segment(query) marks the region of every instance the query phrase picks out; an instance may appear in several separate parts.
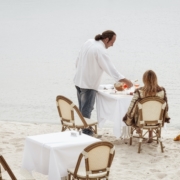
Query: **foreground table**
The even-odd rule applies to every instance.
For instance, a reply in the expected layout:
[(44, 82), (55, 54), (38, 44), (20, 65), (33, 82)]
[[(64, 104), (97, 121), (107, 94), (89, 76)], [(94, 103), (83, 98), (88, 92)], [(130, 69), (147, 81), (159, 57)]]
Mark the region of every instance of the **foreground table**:
[(23, 157), (23, 161), (22, 166), (29, 171), (35, 171), (43, 174), (48, 175), (48, 180), (60, 180), (61, 178), (62, 177), (67, 176), (67, 169), (71, 167), (75, 167), (79, 154), (82, 152), (85, 147), (95, 142), (101, 141), (100, 140), (84, 134), (75, 136), (72, 136), (71, 133), (73, 131), (65, 131), (67, 132), (63, 132), (47, 134), (32, 136), (27, 137), (25, 143), (25, 147)]
[(96, 96), (96, 100), (97, 118), (99, 127), (101, 128), (103, 127), (105, 122), (108, 121), (112, 121), (113, 123), (113, 129), (114, 137), (115, 135), (118, 139), (120, 137), (125, 138), (129, 138), (130, 133), (130, 129), (122, 120), (122, 119), (127, 111), (133, 96), (132, 95), (128, 95), (126, 94), (134, 91), (134, 89), (131, 89), (127, 91), (123, 92), (116, 92), (110, 87), (113, 87), (113, 85), (109, 86), (105, 85), (101, 85)]

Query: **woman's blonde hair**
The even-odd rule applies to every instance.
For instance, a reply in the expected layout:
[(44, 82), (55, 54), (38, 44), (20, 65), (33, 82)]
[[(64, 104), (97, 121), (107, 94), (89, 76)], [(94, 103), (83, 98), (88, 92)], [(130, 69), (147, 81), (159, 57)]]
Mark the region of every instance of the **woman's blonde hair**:
[(149, 96), (155, 96), (157, 92), (161, 90), (162, 89), (158, 84), (157, 77), (154, 71), (150, 70), (148, 70), (144, 73), (143, 78), (144, 87), (141, 89), (143, 89), (144, 97)]

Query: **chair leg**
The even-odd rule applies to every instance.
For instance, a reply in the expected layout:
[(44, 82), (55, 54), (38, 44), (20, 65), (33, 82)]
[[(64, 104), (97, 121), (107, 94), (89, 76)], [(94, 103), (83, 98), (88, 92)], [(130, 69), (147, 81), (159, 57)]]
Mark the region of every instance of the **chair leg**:
[(141, 149), (141, 148), (143, 137), (142, 135), (143, 131), (144, 130), (140, 129), (139, 140), (139, 141), (138, 153), (140, 153)]
[(141, 149), (141, 142), (139, 142), (138, 153), (140, 153)]
[(68, 128), (63, 125), (62, 126), (62, 131), (61, 129), (62, 132), (66, 130)]
[(68, 173), (67, 180), (71, 180), (71, 175), (72, 174)]
[(132, 145), (132, 141), (133, 133), (133, 128), (131, 127), (130, 140), (130, 145)]
[(130, 138), (130, 145), (132, 145), (132, 135)]
[(159, 132), (158, 136), (160, 140), (161, 152), (163, 153), (164, 152), (164, 148), (161, 137), (161, 130), (159, 130)]
[(95, 125), (95, 134), (97, 134), (97, 125)]
[(163, 153), (164, 152), (164, 148), (161, 137), (160, 138), (159, 136), (160, 140), (161, 152)]
[(157, 128), (156, 132), (157, 140), (157, 144), (159, 144), (159, 130)]
[(94, 126), (89, 126), (92, 131), (93, 129), (94, 134), (98, 135), (97, 134), (97, 125), (92, 125)]
[(148, 137), (148, 141), (146, 142), (151, 143), (153, 140), (153, 130), (152, 129), (148, 129), (149, 136)]
[(63, 132), (64, 128), (62, 124), (61, 132)]
[(161, 152), (163, 153), (164, 152), (164, 148), (161, 140), (160, 144), (161, 148)]
[(2, 180), (1, 168), (1, 164), (0, 167), (0, 180)]

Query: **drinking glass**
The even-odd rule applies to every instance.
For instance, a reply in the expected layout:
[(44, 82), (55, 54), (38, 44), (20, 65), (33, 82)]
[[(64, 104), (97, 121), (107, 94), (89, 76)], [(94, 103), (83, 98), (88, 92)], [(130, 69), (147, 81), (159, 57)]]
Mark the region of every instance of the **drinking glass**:
[(140, 85), (138, 81), (135, 81), (134, 84), (135, 89), (139, 88)]

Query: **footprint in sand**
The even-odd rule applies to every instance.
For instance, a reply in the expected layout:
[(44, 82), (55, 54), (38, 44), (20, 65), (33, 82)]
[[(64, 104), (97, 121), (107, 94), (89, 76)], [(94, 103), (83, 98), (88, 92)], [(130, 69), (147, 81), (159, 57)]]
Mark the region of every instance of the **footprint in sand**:
[(156, 169), (150, 169), (151, 172), (160, 172), (160, 170)]
[(154, 158), (150, 160), (150, 163), (155, 163), (161, 160), (161, 158)]
[(151, 156), (156, 157), (157, 155), (153, 153), (149, 152), (151, 153), (147, 153)]
[(157, 177), (160, 179), (162, 179), (166, 177), (168, 175), (164, 173), (157, 173)]
[(164, 155), (164, 158), (170, 158), (170, 156), (166, 155)]
[(14, 138), (10, 140), (9, 141), (9, 142), (16, 143), (18, 143), (20, 141), (24, 141), (24, 138)]
[(15, 152), (22, 152), (23, 148), (19, 148), (15, 150), (17, 151)]
[(129, 163), (121, 163), (121, 165), (129, 165)]
[(3, 144), (8, 144), (10, 143), (6, 141), (2, 141)]
[(20, 148), (25, 146), (22, 144), (16, 144), (16, 147)]
[(180, 178), (180, 169), (177, 173), (177, 174)]

